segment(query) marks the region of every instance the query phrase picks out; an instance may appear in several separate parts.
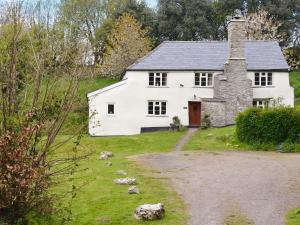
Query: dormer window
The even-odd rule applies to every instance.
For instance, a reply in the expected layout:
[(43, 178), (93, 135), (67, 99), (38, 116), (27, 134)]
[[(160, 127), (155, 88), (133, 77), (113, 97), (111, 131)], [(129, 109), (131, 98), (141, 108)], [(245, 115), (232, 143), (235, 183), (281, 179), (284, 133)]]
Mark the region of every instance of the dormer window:
[(212, 87), (213, 85), (213, 74), (211, 73), (195, 73), (195, 86), (206, 87)]
[(162, 86), (167, 86), (167, 73), (149, 73), (149, 86), (159, 87)]
[(254, 86), (272, 86), (273, 84), (273, 77), (272, 73), (268, 72), (270, 73), (262, 72), (255, 72), (254, 81)]

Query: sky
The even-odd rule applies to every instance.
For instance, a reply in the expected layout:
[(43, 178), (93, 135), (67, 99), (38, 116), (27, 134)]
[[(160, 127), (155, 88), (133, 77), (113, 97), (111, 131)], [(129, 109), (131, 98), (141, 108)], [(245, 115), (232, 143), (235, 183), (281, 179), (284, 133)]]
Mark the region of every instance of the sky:
[(156, 7), (157, 1), (158, 0), (146, 0), (146, 1), (149, 5), (149, 6), (153, 8)]

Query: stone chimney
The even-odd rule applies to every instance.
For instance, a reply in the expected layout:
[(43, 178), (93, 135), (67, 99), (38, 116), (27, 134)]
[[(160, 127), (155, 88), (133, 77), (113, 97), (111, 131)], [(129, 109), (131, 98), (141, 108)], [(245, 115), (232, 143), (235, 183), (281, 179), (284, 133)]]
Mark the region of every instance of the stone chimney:
[(245, 49), (246, 35), (245, 20), (240, 10), (235, 10), (234, 16), (231, 19), (228, 25), (228, 56), (227, 61), (224, 66), (224, 74), (215, 78), (214, 93), (214, 97), (220, 99), (224, 100), (225, 104), (225, 124), (227, 125), (234, 124), (237, 114), (252, 106), (253, 98), (252, 81), (247, 78), (247, 68), (245, 56)]
[(235, 10), (234, 15), (228, 24), (228, 36), (229, 50), (229, 54), (228, 58), (231, 59), (245, 59), (245, 47), (246, 35), (245, 22), (246, 22), (240, 10)]

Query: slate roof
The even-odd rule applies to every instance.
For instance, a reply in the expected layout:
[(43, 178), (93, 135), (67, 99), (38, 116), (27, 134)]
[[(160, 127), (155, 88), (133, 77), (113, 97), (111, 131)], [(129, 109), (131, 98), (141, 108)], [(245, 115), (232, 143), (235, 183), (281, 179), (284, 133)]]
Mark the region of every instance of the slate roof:
[[(151, 70), (183, 71), (188, 70), (211, 70), (222, 71), (228, 55), (228, 42), (210, 41), (197, 42), (187, 41), (165, 41), (155, 49), (144, 57), (136, 61), (134, 64), (126, 69), (130, 71)], [(247, 70), (289, 70), (289, 66), (284, 58), (279, 44), (275, 41), (247, 41), (245, 53), (246, 55)]]

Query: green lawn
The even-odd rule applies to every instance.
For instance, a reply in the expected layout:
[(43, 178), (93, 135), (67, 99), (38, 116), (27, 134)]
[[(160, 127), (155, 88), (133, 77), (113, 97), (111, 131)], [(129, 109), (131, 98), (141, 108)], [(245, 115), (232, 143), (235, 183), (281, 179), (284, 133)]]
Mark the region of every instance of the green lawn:
[[(181, 225), (186, 224), (187, 218), (187, 214), (181, 214), (186, 210), (183, 202), (167, 183), (167, 180), (145, 176), (146, 170), (139, 167), (133, 162), (127, 159), (128, 156), (147, 153), (160, 152), (166, 152), (173, 148), (184, 132), (158, 132), (125, 137), (108, 137), (98, 138), (85, 136), (81, 141), (79, 152), (86, 153), (92, 152), (92, 154), (88, 159), (81, 162), (79, 169), (88, 169), (74, 174), (74, 181), (64, 181), (62, 185), (54, 188), (54, 191), (59, 194), (71, 189), (72, 185), (79, 186), (83, 186), (78, 192), (76, 197), (72, 202), (72, 221), (68, 224), (125, 224), (123, 225), (143, 224), (144, 222), (138, 222), (133, 216), (134, 209), (140, 204), (161, 202), (165, 204), (166, 211), (166, 215), (161, 221), (147, 222), (145, 224)], [(128, 186), (121, 186), (113, 183), (113, 179), (123, 177), (116, 174), (116, 170), (123, 170), (127, 172), (129, 177), (136, 177), (141, 194), (137, 195), (129, 195), (127, 192)], [(113, 164), (110, 168), (106, 164), (107, 161), (98, 160), (99, 154), (103, 150), (112, 152), (116, 155), (109, 159)], [(72, 147), (71, 142), (59, 150), (65, 155)]]
[(204, 130), (200, 130), (195, 133), (188, 143), (184, 146), (184, 150), (211, 150), (215, 151), (234, 150), (253, 150), (253, 147), (249, 146), (248, 145), (239, 143), (235, 138), (235, 126), (228, 126), (230, 127), (220, 128), (211, 128)]
[(300, 223), (300, 208), (296, 209), (294, 209), (289, 211), (286, 216), (286, 225), (299, 225)]

